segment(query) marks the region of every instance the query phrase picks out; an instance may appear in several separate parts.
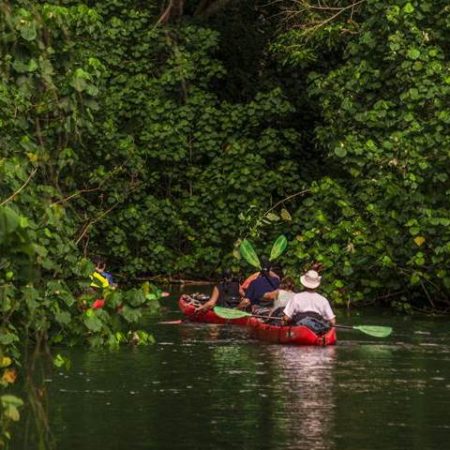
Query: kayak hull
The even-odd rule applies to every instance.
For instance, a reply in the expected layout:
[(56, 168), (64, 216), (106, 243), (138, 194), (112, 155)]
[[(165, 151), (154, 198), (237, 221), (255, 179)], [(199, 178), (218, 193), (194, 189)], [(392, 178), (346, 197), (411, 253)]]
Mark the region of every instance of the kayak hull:
[(256, 318), (253, 317), (248, 319), (247, 325), (252, 329), (252, 335), (257, 339), (273, 343), (281, 344), (300, 345), (319, 346), (334, 345), (336, 342), (336, 332), (334, 327), (324, 335), (320, 336), (307, 327), (303, 326), (276, 326), (265, 323)]
[(247, 325), (248, 317), (245, 317), (237, 319), (224, 319), (216, 315), (214, 311), (210, 310), (196, 314), (196, 308), (188, 295), (182, 295), (179, 300), (178, 305), (183, 314), (189, 321), (194, 322), (202, 323), (219, 324), (231, 324), (236, 325), (243, 326)]

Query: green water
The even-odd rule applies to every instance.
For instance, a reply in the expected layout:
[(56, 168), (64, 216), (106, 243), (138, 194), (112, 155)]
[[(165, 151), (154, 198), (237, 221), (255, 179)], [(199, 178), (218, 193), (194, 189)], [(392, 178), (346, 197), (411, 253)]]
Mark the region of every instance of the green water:
[[(141, 348), (124, 348), (115, 352), (74, 349), (67, 353), (72, 359), (71, 371), (49, 371), (46, 377), (50, 426), (57, 450), (136, 449), (297, 449), (353, 450), (396, 449), (445, 449), (450, 439), (450, 334), (447, 321), (405, 318), (388, 313), (363, 313), (358, 315), (342, 313), (338, 316), (340, 323), (392, 325), (396, 332), (388, 339), (376, 339), (354, 332), (338, 332), (338, 346), (325, 348), (277, 346), (252, 340), (245, 328), (209, 325), (158, 325), (156, 319), (149, 319), (149, 326), (158, 342), (153, 346)], [(12, 449), (38, 448), (32, 438), (25, 438), (25, 420), (20, 424)], [(161, 320), (179, 319), (175, 297), (165, 301)]]

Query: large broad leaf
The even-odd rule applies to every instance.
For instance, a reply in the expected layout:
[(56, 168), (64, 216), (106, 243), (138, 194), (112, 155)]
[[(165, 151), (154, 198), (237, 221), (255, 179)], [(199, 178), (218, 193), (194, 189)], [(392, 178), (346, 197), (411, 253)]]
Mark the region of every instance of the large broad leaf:
[(35, 40), (37, 36), (37, 32), (35, 23), (33, 22), (25, 22), (20, 28), (20, 33), (23, 39), (27, 41), (31, 41)]
[(19, 341), (19, 337), (16, 334), (8, 332), (2, 332), (4, 333), (0, 334), (0, 344), (1, 344), (5, 346), (9, 345), (14, 342), (18, 342)]
[(0, 207), (0, 242), (2, 242), (7, 236), (15, 231), (19, 227), (20, 221), (20, 216), (8, 207)]
[(284, 235), (280, 235), (276, 240), (272, 248), (269, 260), (272, 261), (279, 257), (284, 251), (286, 249), (287, 245), (287, 240), (285, 236)]
[(19, 398), (15, 396), (11, 395), (3, 395), (0, 397), (0, 401), (3, 407), (9, 406), (20, 407), (24, 405), (23, 401)]
[(140, 310), (132, 308), (126, 305), (122, 308), (121, 313), (122, 315), (125, 320), (130, 323), (134, 323), (138, 321), (141, 317), (142, 315), (140, 311)]
[(71, 314), (66, 311), (59, 311), (55, 313), (55, 318), (58, 323), (62, 325), (68, 325), (71, 321)]
[(250, 264), (255, 267), (259, 269), (261, 269), (261, 265), (258, 257), (250, 242), (246, 239), (244, 239), (241, 244), (240, 247), (240, 252), (243, 258)]
[(99, 318), (92, 314), (86, 314), (87, 317), (84, 318), (84, 323), (86, 327), (90, 330), (94, 332), (99, 332), (102, 328), (103, 326), (102, 322)]

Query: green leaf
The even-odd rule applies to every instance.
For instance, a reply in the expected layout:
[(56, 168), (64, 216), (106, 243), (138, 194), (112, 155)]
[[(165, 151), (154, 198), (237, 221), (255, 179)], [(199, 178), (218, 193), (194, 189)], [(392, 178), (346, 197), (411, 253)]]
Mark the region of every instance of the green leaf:
[(20, 222), (20, 218), (18, 214), (8, 207), (0, 207), (0, 243), (10, 234), (14, 232), (19, 226)]
[(20, 33), (23, 39), (27, 41), (32, 41), (36, 39), (37, 35), (36, 26), (34, 22), (30, 22), (32, 23), (27, 23), (20, 27)]
[(280, 215), (283, 220), (286, 221), (292, 221), (292, 217), (288, 210), (284, 208), (281, 211)]
[(280, 218), (277, 214), (270, 212), (265, 216), (269, 221), (274, 222), (279, 221), (280, 219)]
[(68, 325), (71, 321), (71, 316), (68, 312), (64, 311), (59, 311), (55, 314), (55, 318), (57, 322), (63, 325)]
[(415, 10), (414, 6), (410, 3), (408, 2), (404, 7), (403, 9), (405, 13), (410, 14), (414, 12)]
[(334, 152), (338, 157), (343, 158), (347, 155), (347, 152), (345, 148), (341, 146), (335, 148)]
[(414, 60), (418, 59), (420, 57), (421, 53), (419, 49), (415, 48), (412, 48), (408, 50), (407, 55), (410, 58)]
[(9, 406), (20, 407), (24, 405), (23, 401), (19, 398), (15, 396), (11, 395), (3, 395), (0, 397), (0, 401), (4, 407)]
[(124, 306), (121, 311), (122, 316), (123, 316), (126, 321), (132, 323), (136, 322), (140, 319), (141, 315), (141, 312), (137, 309), (131, 308), (127, 306)]
[(88, 83), (89, 78), (90, 80), (90, 75), (82, 69), (78, 68), (75, 72), (70, 83), (72, 87), (74, 87), (76, 91), (81, 92), (82, 92), (87, 89)]
[(62, 356), (61, 354), (57, 354), (54, 358), (53, 360), (53, 364), (57, 367), (59, 368), (63, 367), (67, 370), (69, 370), (71, 366), (71, 360), (67, 357)]
[(20, 420), (20, 414), (17, 408), (13, 406), (9, 406), (5, 408), (3, 412), (4, 415), (11, 420), (16, 422)]
[(55, 367), (62, 367), (64, 364), (64, 357), (62, 355), (58, 354), (54, 357), (53, 361), (53, 365), (54, 363)]
[(6, 333), (2, 332), (1, 334), (0, 332), (0, 344), (2, 344), (6, 346), (9, 345), (14, 342), (18, 342), (19, 340), (18, 336), (16, 334), (12, 333)]
[(97, 317), (93, 314), (88, 316), (84, 318), (84, 323), (88, 329), (94, 332), (97, 332), (101, 330), (103, 325), (101, 320)]

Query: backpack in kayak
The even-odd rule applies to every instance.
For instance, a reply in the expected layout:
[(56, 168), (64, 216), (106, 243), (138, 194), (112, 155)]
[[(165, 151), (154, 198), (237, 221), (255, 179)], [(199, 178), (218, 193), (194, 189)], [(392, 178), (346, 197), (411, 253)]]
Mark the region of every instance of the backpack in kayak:
[(321, 317), (318, 313), (312, 312), (304, 312), (295, 314), (292, 321), (295, 326), (306, 326), (318, 335), (324, 335), (329, 331), (331, 327), (328, 321)]

